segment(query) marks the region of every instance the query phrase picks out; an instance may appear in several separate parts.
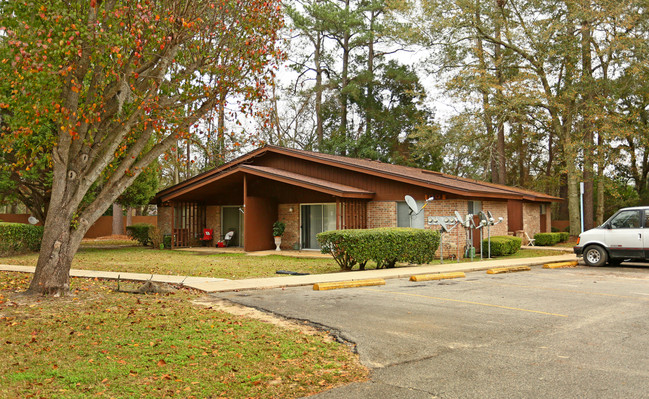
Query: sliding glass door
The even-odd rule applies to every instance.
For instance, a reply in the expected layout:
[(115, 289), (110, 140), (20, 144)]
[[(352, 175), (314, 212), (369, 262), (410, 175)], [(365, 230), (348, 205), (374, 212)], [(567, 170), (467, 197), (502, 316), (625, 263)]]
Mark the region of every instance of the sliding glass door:
[(303, 249), (319, 249), (320, 247), (315, 236), (320, 232), (332, 230), (336, 229), (336, 204), (310, 204), (308, 205), (301, 205), (301, 244)]

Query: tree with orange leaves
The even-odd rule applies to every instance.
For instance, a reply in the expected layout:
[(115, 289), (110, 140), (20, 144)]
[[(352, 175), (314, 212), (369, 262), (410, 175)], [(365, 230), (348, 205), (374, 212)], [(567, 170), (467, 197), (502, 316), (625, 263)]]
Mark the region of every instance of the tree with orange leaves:
[[(6, 166), (21, 174), (44, 160), (52, 175), (51, 196), (37, 268), (29, 289), (31, 293), (62, 295), (68, 293), (71, 262), (88, 228), (148, 166), (180, 139), (187, 137), (191, 128), (219, 106), (220, 94), (224, 89), (249, 105), (262, 98), (278, 58), (277, 31), (282, 25), (280, 3), (275, 0), (96, 0), (85, 1), (53, 0), (38, 1), (20, 0), (0, 3), (0, 106), (3, 110), (0, 143), (4, 152), (11, 152), (16, 162)], [(35, 151), (32, 143), (24, 137), (36, 138), (41, 151)], [(87, 199), (92, 187), (94, 196)]]

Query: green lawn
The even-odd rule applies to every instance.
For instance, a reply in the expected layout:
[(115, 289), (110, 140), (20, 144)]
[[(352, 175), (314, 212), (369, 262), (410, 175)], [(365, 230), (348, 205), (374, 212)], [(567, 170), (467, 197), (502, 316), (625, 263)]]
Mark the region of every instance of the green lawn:
[[(72, 267), (78, 269), (160, 274), (201, 276), (234, 279), (276, 276), (276, 270), (284, 270), (315, 274), (340, 272), (340, 268), (332, 258), (305, 259), (279, 255), (259, 256), (252, 256), (241, 253), (207, 254), (184, 251), (157, 250), (135, 246), (123, 246), (112, 248), (104, 248), (82, 247), (75, 257)], [(0, 263), (19, 265), (36, 265), (38, 254), (23, 255), (0, 258)], [(524, 249), (509, 257), (518, 258), (555, 255), (560, 253), (539, 249)], [(369, 263), (367, 269), (373, 269), (374, 265)], [(473, 261), (480, 260), (479, 255)], [(438, 264), (439, 259), (431, 263)], [(448, 259), (444, 262), (453, 262)]]
[(82, 279), (72, 279), (72, 296), (58, 299), (28, 297), (13, 292), (26, 289), (31, 276), (26, 274), (0, 272), (0, 329), (2, 337), (0, 344), (0, 398), (32, 397), (82, 398), (91, 397), (129, 398), (133, 397), (268, 398), (306, 396), (335, 386), (366, 379), (367, 373), (347, 346), (334, 342), (323, 333), (313, 335), (288, 330), (260, 321), (227, 314), (190, 303), (200, 295), (186, 288), (167, 295), (134, 295), (110, 291), (112, 283)]
[[(86, 247), (80, 249), (73, 261), (72, 267), (77, 269), (160, 274), (202, 276), (233, 279), (239, 279), (275, 276), (277, 270), (297, 271), (315, 274), (336, 272), (340, 269), (333, 259), (326, 258), (314, 259), (295, 258), (277, 255), (263, 256), (251, 256), (241, 253), (207, 254), (184, 251), (158, 250), (142, 247), (94, 248)], [(36, 265), (38, 254), (28, 254), (17, 256), (0, 258), (0, 263), (20, 265)]]

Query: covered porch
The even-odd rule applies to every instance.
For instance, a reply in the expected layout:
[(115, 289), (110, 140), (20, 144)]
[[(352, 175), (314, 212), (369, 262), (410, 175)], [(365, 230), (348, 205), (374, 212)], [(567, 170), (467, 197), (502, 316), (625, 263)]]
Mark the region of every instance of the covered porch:
[[(207, 246), (214, 247), (219, 238), (229, 231), (234, 231), (233, 246), (243, 248), (246, 252), (270, 250), (275, 248), (272, 233), (272, 224), (279, 219), (287, 224), (282, 243), (282, 250), (318, 249), (315, 235), (319, 232), (332, 229), (367, 228), (367, 204), (375, 194), (366, 190), (265, 166), (239, 165), (216, 176), (187, 185), (160, 197), (158, 204), (159, 225), (163, 234), (172, 234), (172, 248)], [(204, 229), (213, 229), (213, 240), (207, 243), (201, 241)]]

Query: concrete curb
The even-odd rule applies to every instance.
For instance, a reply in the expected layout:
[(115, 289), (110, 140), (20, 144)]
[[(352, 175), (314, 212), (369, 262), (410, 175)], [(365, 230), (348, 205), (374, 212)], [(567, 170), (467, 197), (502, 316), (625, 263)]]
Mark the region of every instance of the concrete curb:
[(355, 288), (359, 287), (372, 286), (385, 285), (385, 279), (365, 279), (367, 280), (346, 281), (326, 283), (317, 283), (313, 285), (313, 290), (319, 291), (326, 290), (338, 289), (347, 288)]
[(488, 269), (486, 274), (497, 274), (515, 272), (525, 271), (529, 271), (532, 269), (528, 266), (516, 266), (512, 267), (505, 267)]
[(446, 279), (461, 278), (465, 278), (466, 276), (464, 272), (457, 272), (453, 273), (440, 273), (436, 274), (418, 275), (414, 275), (410, 277), (410, 281), (414, 281), (417, 282), (422, 281), (439, 280)]
[(549, 269), (554, 269), (561, 268), (574, 267), (578, 265), (578, 261), (572, 261), (568, 262), (561, 262), (544, 264), (542, 268)]

